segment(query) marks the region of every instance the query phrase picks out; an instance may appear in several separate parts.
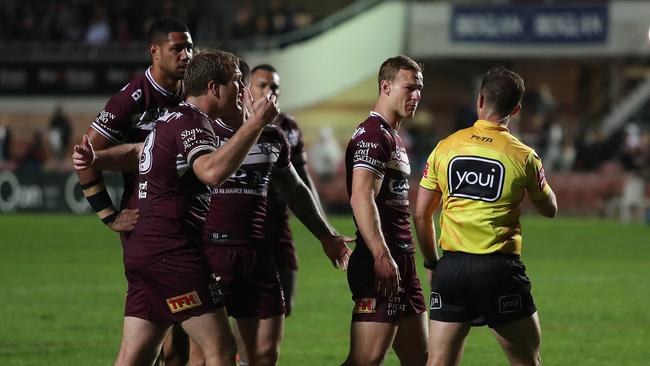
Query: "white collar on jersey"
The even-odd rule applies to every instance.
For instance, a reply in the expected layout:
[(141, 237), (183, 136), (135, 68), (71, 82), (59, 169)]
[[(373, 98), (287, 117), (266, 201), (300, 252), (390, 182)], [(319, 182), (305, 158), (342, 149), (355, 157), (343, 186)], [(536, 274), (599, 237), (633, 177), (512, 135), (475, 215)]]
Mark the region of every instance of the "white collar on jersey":
[(216, 124), (225, 129), (231, 132), (234, 132), (234, 129), (222, 121), (218, 118), (216, 120)]
[(208, 115), (196, 106), (190, 102), (184, 101), (179, 104), (179, 106), (187, 106), (195, 110), (204, 116), (209, 119), (211, 119)]
[(377, 117), (384, 121), (387, 124), (391, 130), (397, 132), (383, 116), (379, 113), (374, 111), (370, 111), (369, 115), (375, 117)]
[(167, 97), (172, 95), (174, 93), (165, 89), (157, 83), (154, 79), (152, 74), (151, 73), (151, 66), (145, 71), (145, 75), (148, 80), (154, 88), (154, 89), (162, 94)]

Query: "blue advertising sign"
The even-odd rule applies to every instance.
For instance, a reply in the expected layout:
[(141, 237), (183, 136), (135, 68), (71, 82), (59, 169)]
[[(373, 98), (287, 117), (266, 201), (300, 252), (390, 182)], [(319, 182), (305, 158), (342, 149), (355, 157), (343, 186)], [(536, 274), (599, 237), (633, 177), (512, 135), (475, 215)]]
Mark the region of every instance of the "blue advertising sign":
[(535, 6), (518, 5), (512, 6), (453, 6), (450, 26), (450, 32), (451, 40), (455, 42), (480, 42), (503, 43), (532, 44), (584, 44), (604, 43), (607, 41), (609, 18), (607, 4), (601, 5), (569, 5)]

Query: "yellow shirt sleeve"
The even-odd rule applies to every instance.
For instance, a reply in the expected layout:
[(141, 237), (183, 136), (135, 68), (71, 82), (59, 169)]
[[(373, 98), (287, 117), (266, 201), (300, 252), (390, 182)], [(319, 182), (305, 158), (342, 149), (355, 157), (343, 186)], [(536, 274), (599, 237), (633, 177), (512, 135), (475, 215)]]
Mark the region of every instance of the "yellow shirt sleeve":
[(543, 167), (541, 158), (533, 151), (529, 155), (526, 165), (526, 178), (527, 180), (526, 189), (530, 197), (533, 201), (537, 201), (545, 199), (549, 197), (552, 190), (550, 186), (546, 180), (544, 168)]
[(423, 176), (420, 182), (420, 186), (426, 189), (434, 191), (441, 191), (438, 178), (437, 166), (435, 163), (436, 152), (437, 148), (436, 147), (428, 157), (423, 173)]

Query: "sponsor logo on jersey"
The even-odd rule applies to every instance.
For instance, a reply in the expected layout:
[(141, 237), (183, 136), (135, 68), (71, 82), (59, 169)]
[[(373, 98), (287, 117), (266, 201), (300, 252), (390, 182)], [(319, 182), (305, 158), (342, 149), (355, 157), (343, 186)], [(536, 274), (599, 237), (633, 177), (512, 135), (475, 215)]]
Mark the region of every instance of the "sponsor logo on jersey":
[(362, 298), (355, 301), (355, 307), (353, 312), (359, 314), (367, 314), (376, 313), (376, 299), (374, 298)]
[(111, 120), (113, 120), (116, 116), (115, 114), (105, 111), (107, 110), (102, 110), (96, 118), (95, 121), (96, 123), (105, 124)]
[(171, 312), (175, 313), (186, 310), (202, 305), (202, 303), (196, 291), (192, 291), (192, 292), (171, 298), (167, 298), (166, 301)]
[(499, 161), (495, 160), (472, 156), (459, 156), (452, 159), (448, 167), (448, 177), (449, 195), (455, 197), (459, 197), (488, 202), (494, 202), (500, 198), (502, 191), (504, 182), (505, 168)]
[(431, 292), (430, 303), (430, 310), (437, 310), (442, 308), (442, 304), (441, 295), (437, 292)]
[(377, 148), (380, 145), (377, 143), (371, 142), (367, 142), (362, 140), (357, 142), (357, 147), (368, 149), (372, 148), (373, 149)]
[(517, 312), (522, 309), (521, 297), (519, 294), (501, 296), (499, 299), (499, 313), (503, 314), (504, 313), (508, 313)]
[(473, 134), (471, 137), (472, 140), (475, 140), (483, 142), (492, 143), (493, 141), (493, 139), (488, 137), (476, 135)]
[(133, 100), (137, 102), (142, 96), (142, 90), (140, 89), (138, 89), (132, 93), (131, 96)]
[(146, 181), (139, 183), (139, 187), (138, 198), (141, 199), (146, 199), (147, 197), (147, 190), (148, 182)]
[(390, 192), (397, 195), (405, 195), (408, 193), (409, 187), (409, 180), (404, 178), (400, 179), (390, 179), (388, 185)]
[(423, 176), (424, 178), (428, 178), (429, 162), (427, 161), (424, 168), (423, 172)]

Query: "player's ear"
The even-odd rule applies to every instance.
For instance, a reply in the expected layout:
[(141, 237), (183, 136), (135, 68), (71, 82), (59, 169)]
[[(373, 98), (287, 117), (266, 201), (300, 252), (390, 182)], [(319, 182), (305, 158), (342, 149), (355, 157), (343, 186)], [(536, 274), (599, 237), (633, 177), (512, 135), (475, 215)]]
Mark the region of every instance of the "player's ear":
[(152, 59), (153, 60), (159, 60), (160, 58), (160, 48), (155, 42), (151, 42), (149, 45), (149, 52)]
[(208, 82), (207, 89), (207, 94), (215, 97), (220, 98), (220, 95), (219, 84), (213, 80), (211, 80)]
[(479, 93), (477, 100), (477, 110), (480, 110), (484, 108), (485, 98), (483, 94)]
[(381, 84), (381, 89), (382, 93), (387, 94), (385, 95), (390, 95), (390, 92), (391, 90), (389, 81), (385, 80), (382, 80), (380, 86)]

